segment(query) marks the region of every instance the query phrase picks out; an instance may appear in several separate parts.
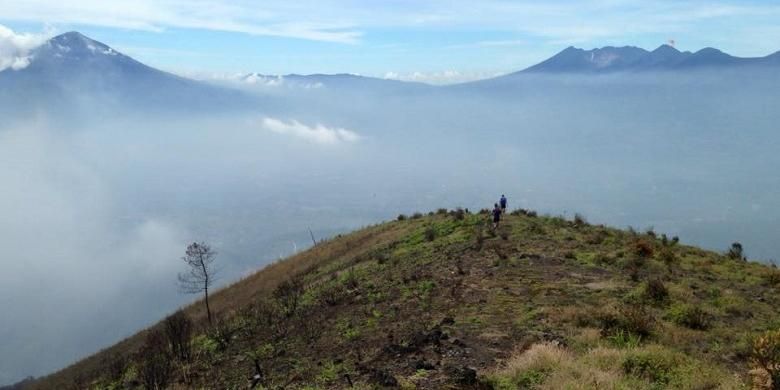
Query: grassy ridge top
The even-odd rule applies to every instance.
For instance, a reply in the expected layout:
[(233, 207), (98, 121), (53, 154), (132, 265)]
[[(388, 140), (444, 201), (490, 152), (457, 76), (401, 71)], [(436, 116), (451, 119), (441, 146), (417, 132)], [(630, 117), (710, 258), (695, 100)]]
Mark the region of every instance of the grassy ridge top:
[(756, 337), (780, 326), (780, 315), (775, 309), (780, 301), (780, 272), (771, 267), (680, 244), (651, 232), (640, 233), (523, 212), (508, 214), (497, 231), (489, 230), (488, 215), (441, 211), (425, 216), (420, 215), (374, 226), (323, 243), (265, 269), (216, 293), (212, 301), (219, 319), (216, 326), (207, 326), (199, 302), (183, 310), (195, 326), (186, 342), (191, 354), (177, 359), (169, 341), (150, 337), (165, 325), (158, 325), (36, 383), (30, 388), (142, 388), (152, 360), (158, 357), (167, 388), (246, 388), (255, 374), (257, 388), (329, 388), (393, 386), (410, 388), (744, 388), (754, 377), (765, 380), (768, 372), (752, 371)]

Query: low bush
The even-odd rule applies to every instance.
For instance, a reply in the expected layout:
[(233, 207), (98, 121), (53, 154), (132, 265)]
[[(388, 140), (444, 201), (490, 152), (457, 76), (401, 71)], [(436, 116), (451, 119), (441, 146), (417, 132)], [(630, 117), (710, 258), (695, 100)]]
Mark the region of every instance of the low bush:
[(654, 249), (651, 243), (643, 239), (635, 239), (632, 244), (632, 253), (636, 256), (640, 258), (645, 259), (652, 257), (654, 253)]
[(105, 358), (101, 364), (102, 370), (105, 374), (108, 380), (112, 382), (117, 382), (121, 380), (124, 375), (128, 362), (125, 356), (118, 353), (113, 353)]
[(666, 287), (660, 279), (655, 278), (649, 280), (644, 284), (643, 289), (643, 297), (647, 300), (651, 301), (655, 303), (660, 303), (664, 302), (668, 299), (669, 293)]
[(658, 259), (665, 264), (667, 268), (671, 268), (675, 264), (677, 263), (677, 258), (673, 250), (668, 246), (664, 246), (658, 253)]
[(407, 219), (407, 216), (404, 214), (399, 214), (397, 218), (396, 217), (397, 221), (403, 221)]
[(450, 212), (450, 214), (456, 221), (460, 221), (464, 220), (466, 215), (469, 212), (460, 207)]
[(751, 373), (755, 382), (761, 381), (765, 383), (757, 383), (757, 388), (780, 389), (780, 330), (768, 331), (754, 339), (751, 355), (751, 363), (754, 369)]
[(423, 214), (419, 212), (415, 212), (410, 218), (414, 220), (415, 219), (421, 219), (423, 216)]
[(744, 250), (742, 244), (738, 242), (734, 242), (729, 249), (726, 254), (729, 259), (745, 261), (746, 259), (744, 254)]
[(193, 324), (189, 317), (182, 311), (178, 311), (168, 317), (163, 322), (165, 331), (171, 351), (172, 356), (182, 362), (189, 362), (192, 356), (190, 342), (192, 336)]
[(148, 334), (137, 356), (138, 377), (146, 389), (162, 389), (167, 388), (171, 378), (172, 367), (171, 363), (172, 359), (169, 355), (165, 336), (162, 332), (154, 330)]
[(637, 377), (648, 381), (656, 385), (666, 385), (673, 380), (674, 371), (681, 362), (678, 356), (671, 352), (660, 348), (653, 348), (633, 352), (628, 355), (622, 363), (622, 368), (625, 374)]
[(769, 268), (771, 269), (767, 269), (765, 274), (764, 275), (764, 280), (767, 286), (776, 286), (780, 285), (780, 272), (773, 268)]
[(601, 333), (602, 337), (608, 337), (623, 332), (628, 335), (633, 335), (645, 338), (651, 335), (655, 320), (650, 312), (643, 305), (623, 305), (617, 308), (608, 310), (599, 314), (598, 319), (600, 323)]
[(710, 322), (709, 314), (698, 306), (687, 304), (674, 304), (667, 312), (667, 318), (677, 324), (691, 329), (700, 330), (705, 330), (709, 328)]
[(424, 236), (425, 240), (429, 242), (433, 241), (436, 237), (436, 231), (432, 226), (428, 226), (424, 231)]

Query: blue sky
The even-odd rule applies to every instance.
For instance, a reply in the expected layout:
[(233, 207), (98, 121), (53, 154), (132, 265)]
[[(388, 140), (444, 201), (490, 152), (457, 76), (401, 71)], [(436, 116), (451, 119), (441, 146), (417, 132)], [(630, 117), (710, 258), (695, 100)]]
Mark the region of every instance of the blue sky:
[(153, 66), (184, 74), (224, 74), (254, 71), (268, 74), (345, 72), (384, 77), (418, 78), (436, 82), (479, 77), (521, 69), (538, 62), (571, 45), (588, 48), (610, 45), (633, 45), (651, 49), (673, 38), (681, 50), (696, 50), (709, 45), (739, 56), (764, 56), (780, 49), (780, 3), (769, 1), (560, 0), (540, 2), (488, 0), (472, 1), (350, 0), (286, 1), (150, 0), (120, 1), (84, 0), (76, 2), (44, 0), (3, 0), (0, 4), (0, 24), (18, 33), (48, 34), (77, 30)]

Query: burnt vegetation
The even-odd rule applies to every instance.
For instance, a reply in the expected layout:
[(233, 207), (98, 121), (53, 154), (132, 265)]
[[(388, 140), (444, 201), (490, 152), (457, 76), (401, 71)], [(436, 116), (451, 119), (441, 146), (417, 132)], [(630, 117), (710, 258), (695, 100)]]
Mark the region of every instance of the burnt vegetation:
[[(209, 305), (203, 300), (170, 315), (157, 325), (52, 376), (34, 381), (28, 388), (377, 388), (572, 388), (605, 386), (615, 388), (738, 388), (758, 383), (766, 389), (777, 388), (780, 342), (777, 333), (780, 276), (775, 268), (744, 260), (744, 252), (720, 254), (688, 246), (655, 231), (628, 232), (588, 223), (582, 215), (570, 220), (519, 210), (506, 214), (498, 230), (489, 229), (490, 214), (441, 209), (424, 216), (418, 213), (318, 244), (310, 250), (271, 265), (225, 289), (209, 293)], [(187, 257), (213, 260), (215, 252), (204, 243), (188, 248)], [(204, 278), (196, 278), (197, 286), (207, 286)], [(587, 382), (597, 377), (610, 382)]]

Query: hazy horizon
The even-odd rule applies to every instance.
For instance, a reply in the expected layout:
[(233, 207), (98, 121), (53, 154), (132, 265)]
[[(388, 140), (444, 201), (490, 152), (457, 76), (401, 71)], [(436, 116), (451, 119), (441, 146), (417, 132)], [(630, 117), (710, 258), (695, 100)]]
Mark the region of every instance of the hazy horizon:
[[(403, 83), (308, 79), (276, 82), (196, 82), (162, 74), (121, 55), (121, 41), (146, 22), (167, 46), (178, 40), (185, 47), (203, 35), (217, 43), (247, 33), (179, 26), (134, 15), (133, 23), (95, 26), (72, 16), (64, 25), (88, 28), (86, 34), (114, 49), (86, 45), (35, 51), (46, 42), (39, 33), (25, 34), (58, 15), (47, 15), (36, 22), (24, 14), (26, 6), (0, 19), (0, 27), (17, 14), (14, 31), (0, 28), (0, 156), (0, 179), (6, 189), (0, 197), (0, 245), (5, 251), (0, 278), (0, 307), (7, 319), (0, 324), (0, 384), (50, 373), (138, 331), (195, 298), (177, 292), (175, 275), (185, 269), (181, 257), (188, 242), (206, 240), (219, 252), (220, 286), (311, 245), (310, 229), (319, 240), (417, 211), (464, 207), (474, 210), (490, 207), (503, 192), (511, 205), (570, 218), (579, 212), (592, 223), (656, 231), (711, 250), (724, 251), (734, 242), (741, 242), (751, 260), (768, 261), (779, 258), (780, 246), (773, 235), (780, 220), (779, 182), (773, 170), (780, 163), (778, 121), (780, 66), (705, 67), (663, 71), (598, 73), (542, 73), (436, 88)], [(330, 51), (332, 27), (298, 30), (327, 39), (320, 50)], [(282, 45), (294, 38), (260, 34), (264, 44)], [(641, 46), (667, 32), (659, 29), (634, 40)], [(615, 36), (596, 36), (577, 45), (613, 42)], [(569, 44), (552, 38), (543, 39), (545, 48)], [(711, 18), (748, 10), (727, 8)], [(548, 58), (535, 51), (532, 65)], [(350, 38), (341, 28), (334, 39)]]

